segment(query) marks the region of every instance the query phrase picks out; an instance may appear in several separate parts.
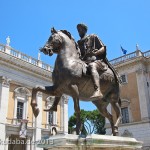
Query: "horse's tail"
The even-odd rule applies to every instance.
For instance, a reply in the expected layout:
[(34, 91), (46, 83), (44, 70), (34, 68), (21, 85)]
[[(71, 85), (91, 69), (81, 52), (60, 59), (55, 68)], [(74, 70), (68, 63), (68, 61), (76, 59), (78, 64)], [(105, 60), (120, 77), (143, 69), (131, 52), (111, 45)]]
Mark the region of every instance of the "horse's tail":
[(118, 103), (121, 108), (121, 98), (119, 96), (119, 100)]
[(105, 62), (112, 71), (114, 75), (116, 83), (120, 83), (118, 84), (122, 83), (120, 82), (120, 78), (119, 74), (111, 64), (107, 59), (108, 58), (105, 58)]

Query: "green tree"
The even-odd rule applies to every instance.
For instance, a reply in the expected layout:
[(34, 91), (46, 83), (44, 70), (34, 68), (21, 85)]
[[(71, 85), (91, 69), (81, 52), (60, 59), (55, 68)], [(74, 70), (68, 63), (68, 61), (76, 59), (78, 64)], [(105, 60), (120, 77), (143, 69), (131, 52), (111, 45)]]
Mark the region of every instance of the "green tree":
[[(106, 132), (104, 127), (105, 125), (105, 118), (101, 116), (98, 110), (88, 111), (86, 111), (82, 109), (80, 115), (81, 115), (82, 129), (81, 134), (85, 135), (94, 133), (97, 134), (105, 134)], [(75, 129), (76, 127), (76, 115), (75, 113), (69, 118), (68, 129), (69, 131), (67, 132), (71, 134)]]

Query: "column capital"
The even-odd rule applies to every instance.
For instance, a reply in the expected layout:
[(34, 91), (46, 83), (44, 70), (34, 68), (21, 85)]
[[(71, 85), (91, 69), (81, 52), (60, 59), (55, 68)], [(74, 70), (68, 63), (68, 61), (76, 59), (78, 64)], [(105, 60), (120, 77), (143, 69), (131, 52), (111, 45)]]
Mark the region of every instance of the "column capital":
[(64, 104), (68, 104), (68, 96), (66, 95), (62, 95), (62, 100)]
[(4, 76), (0, 76), (0, 81), (4, 87), (9, 87), (11, 79), (8, 78)]
[(42, 97), (42, 92), (37, 92), (37, 96), (40, 97)]
[(6, 134), (6, 139), (10, 137), (12, 135), (10, 134)]
[(137, 74), (147, 73), (145, 72), (147, 71), (143, 68), (138, 68), (136, 71)]

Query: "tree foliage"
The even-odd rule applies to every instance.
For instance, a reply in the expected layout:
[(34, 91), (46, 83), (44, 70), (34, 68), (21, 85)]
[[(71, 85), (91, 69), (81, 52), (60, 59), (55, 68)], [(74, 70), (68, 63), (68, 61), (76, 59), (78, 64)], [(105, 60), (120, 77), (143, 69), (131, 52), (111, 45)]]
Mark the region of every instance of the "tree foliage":
[[(105, 131), (104, 125), (105, 127), (105, 118), (101, 116), (98, 110), (88, 111), (86, 111), (82, 109), (80, 113), (82, 125), (82, 129), (81, 134), (85, 135), (94, 133), (95, 134), (103, 134), (107, 133)], [(75, 113), (69, 118), (68, 129), (70, 131), (68, 131), (70, 134), (75, 130), (76, 126), (76, 113)]]

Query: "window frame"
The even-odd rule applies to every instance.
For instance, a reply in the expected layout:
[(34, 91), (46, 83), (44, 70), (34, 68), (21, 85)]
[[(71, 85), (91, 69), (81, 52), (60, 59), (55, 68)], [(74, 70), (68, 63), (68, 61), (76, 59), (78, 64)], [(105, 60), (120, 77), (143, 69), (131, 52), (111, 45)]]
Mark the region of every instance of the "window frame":
[[(127, 76), (126, 74), (121, 74), (120, 77), (121, 83), (124, 84), (128, 83)], [(122, 77), (124, 76), (125, 81), (121, 80), (124, 79)]]
[[(129, 117), (129, 108), (128, 107), (123, 107), (123, 108), (121, 108), (122, 119), (121, 119), (122, 124), (125, 124), (130, 122), (130, 117)], [(124, 111), (125, 113), (124, 113), (125, 115), (123, 115), (123, 110), (126, 110)], [(124, 116), (125, 118), (123, 118)], [(124, 119), (125, 121), (123, 121)], [(126, 113), (126, 112), (128, 112)], [(126, 111), (126, 112), (125, 111)]]
[[(121, 109), (128, 107), (126, 108), (128, 108), (129, 122), (130, 124), (133, 120), (131, 109), (130, 106), (131, 108), (130, 103), (131, 103), (130, 100), (126, 99), (121, 99)], [(121, 122), (122, 124), (122, 120), (121, 118)], [(122, 111), (121, 114), (122, 116)]]
[[(53, 125), (54, 123), (53, 124), (54, 118), (54, 114), (51, 110), (49, 113), (48, 111), (48, 123), (49, 125)], [(51, 115), (51, 116), (50, 117), (50, 115)], [(51, 117), (53, 118), (50, 118)]]
[[(24, 102), (23, 102), (19, 100), (17, 101), (17, 105), (16, 118), (19, 119), (23, 119), (24, 118), (24, 106)], [(22, 116), (21, 117), (23, 118), (19, 118), (20, 114), (19, 113), (19, 117), (18, 114), (18, 104), (21, 103), (23, 104), (23, 107), (21, 108), (19, 108), (21, 111), (22, 109)]]
[[(15, 97), (14, 102), (15, 100), (14, 113), (14, 124), (16, 124), (20, 123), (20, 120), (25, 119), (29, 118), (28, 117), (28, 104), (29, 96), (31, 96), (31, 93), (27, 88), (23, 87), (19, 87), (14, 90)], [(17, 116), (17, 108), (18, 102), (22, 102), (23, 104), (23, 117), (22, 119), (18, 119)]]

